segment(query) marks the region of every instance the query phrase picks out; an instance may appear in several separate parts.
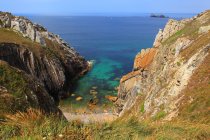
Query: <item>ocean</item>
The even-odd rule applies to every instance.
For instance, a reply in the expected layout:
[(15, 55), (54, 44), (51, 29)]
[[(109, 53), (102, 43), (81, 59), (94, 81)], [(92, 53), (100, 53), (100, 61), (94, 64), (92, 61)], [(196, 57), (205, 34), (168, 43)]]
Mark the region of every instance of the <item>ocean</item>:
[[(86, 106), (89, 101), (94, 98), (97, 98), (99, 101), (98, 106), (109, 106), (110, 102), (105, 98), (106, 95), (110, 95), (117, 96), (117, 92), (115, 89), (119, 84), (120, 78), (125, 74), (131, 71), (133, 66), (133, 62), (136, 54), (142, 49), (152, 47), (156, 35), (160, 29), (164, 28), (164, 27), (168, 20), (167, 18), (152, 18), (147, 15), (143, 15), (141, 16), (118, 17), (104, 16), (26, 16), (31, 20), (44, 26), (51, 32), (55, 33), (59, 35), (73, 47), (78, 52), (88, 60), (93, 60), (94, 64), (92, 70), (85, 75), (76, 82), (73, 90), (70, 94), (75, 94), (75, 96), (71, 96), (65, 100), (61, 101), (61, 106), (70, 106), (77, 107)], [(190, 17), (194, 14), (174, 14), (175, 19), (180, 19), (184, 17)], [(98, 92), (94, 97), (90, 94), (90, 90), (94, 88)], [(82, 101), (76, 101), (75, 99), (80, 96), (83, 98)]]

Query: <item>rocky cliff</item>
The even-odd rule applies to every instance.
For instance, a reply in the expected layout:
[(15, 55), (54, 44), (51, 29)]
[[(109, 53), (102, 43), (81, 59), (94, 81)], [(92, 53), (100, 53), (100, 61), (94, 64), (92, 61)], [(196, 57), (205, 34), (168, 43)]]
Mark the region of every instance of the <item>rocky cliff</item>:
[[(1, 88), (0, 92), (1, 102), (8, 100), (4, 99), (8, 96), (13, 97), (16, 101), (15, 94), (16, 90), (20, 90), (21, 92), (17, 91), (19, 96), (25, 99), (20, 102), (24, 107), (24, 103), (27, 103), (27, 106), (38, 107), (48, 112), (56, 109), (55, 104), (57, 104), (59, 100), (59, 97), (66, 95), (70, 89), (73, 81), (88, 70), (89, 66), (86, 60), (81, 56), (71, 47), (63, 40), (59, 36), (49, 32), (43, 27), (40, 25), (32, 23), (31, 21), (23, 17), (15, 16), (9, 13), (0, 12), (0, 53), (1, 67), (0, 72), (2, 72), (0, 83)], [(8, 71), (3, 66), (8, 66), (11, 71), (20, 71), (20, 73), (24, 73), (25, 77), (21, 80), (28, 84), (21, 85), (24, 90), (18, 88), (17, 83), (12, 83), (11, 79), (19, 81), (19, 79), (12, 76), (10, 80), (6, 78), (10, 76)], [(13, 103), (18, 105), (18, 101)], [(21, 74), (17, 77), (21, 78)], [(18, 72), (16, 73), (18, 76)]]
[[(192, 18), (179, 21), (173, 20), (169, 20), (164, 29), (159, 31), (156, 37), (153, 47), (145, 50), (142, 50), (135, 58), (133, 71), (122, 77), (119, 88), (118, 95), (118, 99), (115, 103), (121, 116), (129, 114), (138, 114), (138, 117), (142, 119), (160, 117), (165, 120), (170, 120), (173, 118), (182, 114), (183, 108), (193, 108), (191, 114), (196, 113), (200, 114), (209, 112), (210, 87), (209, 86), (210, 79), (209, 70), (210, 62), (209, 64), (210, 46), (210, 11), (206, 11)], [(202, 86), (202, 89), (196, 90)], [(202, 108), (198, 106), (202, 104)]]

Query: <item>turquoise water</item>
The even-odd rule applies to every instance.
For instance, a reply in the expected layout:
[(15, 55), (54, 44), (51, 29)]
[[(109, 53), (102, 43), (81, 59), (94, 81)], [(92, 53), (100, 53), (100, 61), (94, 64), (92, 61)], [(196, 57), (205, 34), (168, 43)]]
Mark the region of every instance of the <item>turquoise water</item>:
[[(161, 27), (162, 29), (166, 23), (168, 19), (152, 18), (147, 16), (131, 17), (56, 17), (30, 16), (30, 19), (43, 25), (47, 27), (49, 31), (53, 32), (60, 35), (64, 39), (73, 47), (83, 56), (88, 60), (94, 60), (94, 64), (92, 70), (79, 80), (75, 84), (75, 88), (72, 92), (76, 96), (71, 96), (67, 99), (61, 102), (66, 105), (71, 104), (75, 106), (87, 105), (88, 102), (96, 96), (99, 101), (99, 105), (109, 104), (109, 102), (105, 99), (105, 95), (117, 95), (117, 91), (115, 89), (119, 84), (119, 79), (125, 74), (131, 71), (133, 66), (133, 61), (136, 54), (143, 48), (152, 47), (155, 37)], [(94, 88), (96, 92), (97, 90), (97, 95), (91, 95), (90, 90)], [(83, 99), (79, 101), (74, 100), (80, 95)], [(184, 15), (178, 15), (181, 17)]]

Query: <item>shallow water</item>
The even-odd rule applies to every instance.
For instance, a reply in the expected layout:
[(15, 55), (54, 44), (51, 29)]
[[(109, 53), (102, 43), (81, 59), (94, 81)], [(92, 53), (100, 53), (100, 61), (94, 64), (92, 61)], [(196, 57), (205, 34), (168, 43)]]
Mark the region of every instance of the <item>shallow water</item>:
[[(57, 34), (58, 34), (80, 53), (83, 56), (88, 60), (94, 60), (94, 65), (91, 71), (88, 73), (77, 82), (74, 90), (72, 93), (76, 96), (72, 96), (65, 100), (61, 102), (61, 106), (70, 106), (77, 107), (86, 106), (90, 99), (95, 97), (89, 93), (92, 88), (98, 88), (95, 90), (99, 93), (96, 95), (99, 100), (99, 105), (105, 105), (110, 103), (105, 99), (105, 95), (117, 95), (117, 91), (115, 89), (116, 86), (118, 86), (120, 77), (125, 74), (132, 70), (133, 62), (135, 56), (141, 49), (145, 48), (152, 47), (155, 37), (161, 27), (162, 29), (168, 20), (168, 19), (155, 18), (151, 18), (146, 16), (134, 17), (65, 17), (58, 17), (50, 16), (46, 17), (42, 16), (29, 16), (30, 19), (43, 25), (48, 28), (48, 30)], [(80, 95), (83, 99), (79, 101), (74, 100)]]

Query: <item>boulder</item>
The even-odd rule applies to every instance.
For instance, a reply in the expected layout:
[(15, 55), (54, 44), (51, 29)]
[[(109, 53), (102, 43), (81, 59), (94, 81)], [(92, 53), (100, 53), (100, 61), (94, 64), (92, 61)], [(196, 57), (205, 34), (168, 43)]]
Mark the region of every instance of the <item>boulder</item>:
[(113, 96), (109, 95), (106, 95), (105, 98), (112, 102), (116, 102), (118, 98), (118, 97)]
[(83, 98), (80, 96), (75, 99), (77, 101), (81, 101)]

